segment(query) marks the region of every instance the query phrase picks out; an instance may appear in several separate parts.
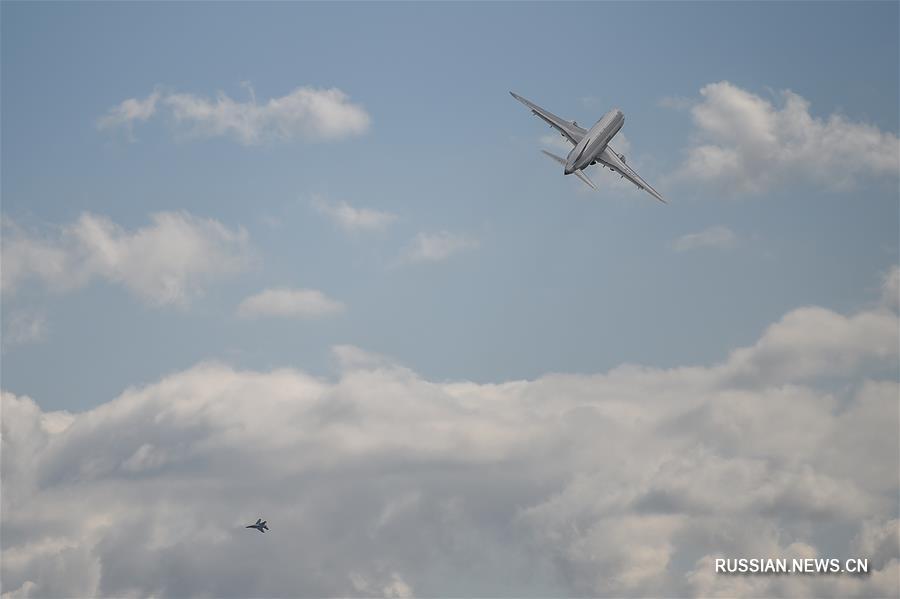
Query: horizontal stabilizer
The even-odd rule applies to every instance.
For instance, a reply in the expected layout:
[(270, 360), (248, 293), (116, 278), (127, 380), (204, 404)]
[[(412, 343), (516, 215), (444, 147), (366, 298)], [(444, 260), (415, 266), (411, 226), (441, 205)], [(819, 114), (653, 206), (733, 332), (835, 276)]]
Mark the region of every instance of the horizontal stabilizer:
[(541, 150), (545, 155), (565, 166), (566, 162), (565, 159), (550, 152), (545, 150)]

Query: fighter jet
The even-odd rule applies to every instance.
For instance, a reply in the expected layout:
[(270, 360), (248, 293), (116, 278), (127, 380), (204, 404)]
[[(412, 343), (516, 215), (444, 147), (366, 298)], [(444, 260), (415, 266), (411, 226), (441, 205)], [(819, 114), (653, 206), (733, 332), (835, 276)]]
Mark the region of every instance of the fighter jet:
[(565, 159), (542, 149), (543, 153), (563, 165), (565, 175), (574, 174), (592, 189), (597, 189), (583, 171), (589, 165), (600, 164), (632, 182), (640, 189), (645, 191), (661, 202), (666, 203), (662, 196), (645, 181), (630, 167), (626, 164), (625, 156), (616, 152), (608, 143), (617, 134), (624, 124), (624, 113), (618, 109), (610, 110), (588, 130), (581, 127), (574, 121), (567, 121), (514, 93), (510, 92), (513, 97), (529, 108), (531, 112), (560, 132), (562, 136), (574, 146)]
[(266, 521), (258, 519), (255, 524), (244, 527), (247, 528), (256, 528), (259, 532), (264, 533), (268, 529)]

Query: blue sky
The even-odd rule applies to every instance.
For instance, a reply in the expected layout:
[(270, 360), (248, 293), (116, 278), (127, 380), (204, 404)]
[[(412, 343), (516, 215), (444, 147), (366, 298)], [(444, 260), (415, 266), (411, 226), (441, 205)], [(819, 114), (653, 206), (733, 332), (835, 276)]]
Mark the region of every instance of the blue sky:
[[(897, 3), (6, 3), (2, 3), (0, 333), (2, 472), (0, 577), (9, 596), (425, 597), (899, 596), (900, 284), (898, 257), (900, 10)], [(585, 127), (616, 106), (627, 120), (613, 147), (670, 202), (665, 206), (605, 171), (588, 170), (600, 189), (593, 193), (538, 151), (567, 152), (559, 137), (508, 95), (510, 89)], [(869, 576), (734, 576), (715, 573), (714, 559), (737, 556), (868, 558)], [(266, 535), (244, 528), (261, 516), (270, 523)]]
[[(63, 292), (32, 283), (4, 297), (4, 322), (21, 313), (44, 323), (35, 341), (3, 345), (3, 388), (30, 395), (47, 408), (82, 409), (108, 400), (122, 389), (211, 358), (248, 368), (294, 366), (325, 375), (334, 369), (329, 347), (345, 343), (388, 355), (437, 380), (504, 381), (555, 372), (599, 372), (625, 362), (665, 367), (715, 362), (735, 346), (746, 345), (788, 309), (812, 303), (845, 311), (876, 301), (880, 277), (897, 262), (897, 177), (855, 168), (853, 184), (845, 188), (809, 176), (783, 177), (760, 192), (743, 193), (675, 178), (698, 131), (690, 111), (706, 85), (723, 81), (782, 108), (785, 89), (805, 98), (814, 119), (836, 114), (896, 137), (898, 127), (896, 3), (760, 4), (319, 4), (8, 4), (3, 5), (3, 215), (34, 235), (48, 237), (86, 212), (106, 217), (127, 231), (148, 226), (151, 214), (177, 210), (247, 232), (254, 262), (239, 274), (206, 284), (185, 306), (156, 306), (102, 277)], [(243, 145), (232, 137), (187, 135), (163, 116), (135, 123), (131, 133), (97, 129), (98, 119), (127, 98), (147, 98), (155, 89), (212, 99), (219, 90), (240, 103), (249, 99), (248, 81), (260, 104), (301, 87), (340, 89), (371, 118), (365, 133), (322, 143), (299, 138)], [(549, 130), (508, 96), (512, 89), (560, 115), (589, 124), (614, 105), (625, 111), (630, 163), (672, 201), (666, 207), (599, 174), (601, 192), (587, 193), (538, 153)], [(317, 319), (235, 318), (242, 299), (272, 287), (315, 289), (345, 306), (340, 314)], [(396, 215), (386, 231), (348, 235), (312, 207), (313, 198)], [(472, 241), (478, 246), (433, 263), (397, 264), (416, 235), (443, 231)], [(677, 238), (722, 226), (736, 236), (732, 247), (674, 251)]]

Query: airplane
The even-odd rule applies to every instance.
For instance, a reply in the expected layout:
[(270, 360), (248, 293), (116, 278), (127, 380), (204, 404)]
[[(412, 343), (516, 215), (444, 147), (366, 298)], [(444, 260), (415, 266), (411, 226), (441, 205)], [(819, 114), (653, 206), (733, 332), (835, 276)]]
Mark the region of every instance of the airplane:
[(268, 529), (266, 521), (258, 519), (255, 524), (244, 527), (247, 528), (256, 528), (259, 532), (264, 533)]
[(618, 109), (612, 109), (605, 114), (588, 130), (581, 127), (574, 121), (567, 121), (561, 118), (511, 91), (511, 95), (530, 109), (533, 113), (561, 133), (574, 147), (565, 159), (542, 149), (544, 154), (563, 165), (565, 175), (574, 174), (587, 185), (593, 189), (597, 189), (583, 171), (589, 165), (600, 164), (619, 174), (663, 203), (667, 203), (659, 193), (627, 165), (624, 154), (619, 154), (608, 144), (624, 125), (624, 113)]

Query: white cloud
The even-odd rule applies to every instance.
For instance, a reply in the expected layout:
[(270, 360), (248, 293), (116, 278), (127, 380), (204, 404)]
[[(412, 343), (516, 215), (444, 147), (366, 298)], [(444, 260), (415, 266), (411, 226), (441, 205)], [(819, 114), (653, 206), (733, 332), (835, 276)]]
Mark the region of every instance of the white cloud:
[[(32, 400), (5, 392), (2, 397), (2, 575), (5, 593), (22, 595), (140, 596), (525, 596), (898, 596), (900, 552), (897, 542), (898, 445), (897, 314), (880, 307), (848, 316), (811, 306), (787, 314), (750, 347), (737, 349), (719, 365), (665, 369), (624, 366), (596, 375), (551, 374), (532, 380), (491, 384), (431, 381), (385, 358), (350, 347), (335, 348), (343, 368), (334, 380), (322, 380), (297, 370), (245, 371), (214, 363), (201, 364), (78, 414), (43, 412)], [(867, 576), (715, 576), (711, 562), (719, 556), (868, 557), (873, 571)], [(264, 536), (242, 527), (261, 516), (272, 530)]]
[(134, 98), (127, 99), (109, 110), (107, 114), (97, 120), (97, 127), (102, 130), (124, 127), (130, 139), (133, 139), (133, 124), (137, 121), (146, 121), (156, 113), (157, 104), (161, 96), (160, 91), (155, 91), (146, 98), (142, 100)]
[(549, 146), (557, 153), (560, 153), (564, 157), (571, 151), (574, 146), (564, 136), (556, 134), (546, 134), (541, 136), (539, 140), (542, 145)]
[(3, 316), (3, 347), (9, 347), (40, 342), (46, 338), (47, 330), (47, 320), (45, 315), (27, 310), (13, 310), (5, 309)]
[(346, 232), (351, 233), (371, 231), (384, 231), (397, 219), (397, 215), (387, 212), (363, 208), (356, 208), (344, 201), (330, 202), (320, 196), (314, 196), (311, 204), (316, 211), (325, 216)]
[(481, 245), (478, 240), (470, 236), (451, 233), (447, 231), (441, 231), (436, 233), (420, 233), (416, 235), (409, 246), (400, 259), (400, 263), (412, 263), (435, 262), (443, 261), (458, 253), (476, 249)]
[(733, 247), (737, 242), (737, 236), (732, 230), (725, 226), (717, 225), (708, 228), (700, 232), (688, 234), (680, 237), (673, 242), (673, 248), (678, 251), (683, 251), (700, 248), (714, 248), (723, 249)]
[(627, 160), (632, 151), (631, 143), (627, 136), (623, 133), (619, 132), (610, 143), (618, 154), (624, 154)]
[(706, 85), (700, 90), (701, 100), (693, 105), (691, 112), (695, 127), (694, 142), (687, 150), (687, 158), (675, 178), (705, 183), (729, 194), (760, 193), (778, 185), (804, 180), (829, 188), (845, 188), (871, 177), (896, 177), (900, 168), (900, 142), (895, 134), (882, 131), (872, 125), (853, 121), (837, 113), (819, 119), (809, 112), (809, 101), (789, 90), (781, 92), (781, 106), (725, 81)]
[(98, 121), (98, 125), (102, 130), (124, 125), (130, 126), (135, 120), (145, 121), (155, 114), (162, 112), (172, 120), (177, 130), (189, 136), (208, 137), (230, 137), (245, 145), (252, 145), (275, 141), (331, 141), (362, 134), (369, 129), (370, 117), (363, 107), (350, 101), (346, 93), (336, 88), (298, 87), (287, 95), (273, 98), (262, 104), (257, 103), (255, 93), (250, 88), (250, 99), (245, 102), (236, 101), (221, 91), (213, 99), (189, 93), (155, 92), (143, 100), (133, 98), (125, 100)]
[(306, 289), (294, 289), (276, 288), (264, 290), (242, 301), (238, 308), (238, 314), (245, 318), (260, 317), (317, 318), (332, 315), (343, 311), (345, 307), (342, 303), (327, 297), (321, 291)]
[(183, 212), (164, 212), (151, 215), (151, 224), (130, 232), (104, 216), (84, 213), (73, 223), (58, 228), (49, 235), (36, 234), (25, 230), (9, 219), (3, 221), (2, 252), (3, 256), (2, 289), (4, 294), (14, 293), (19, 286), (29, 280), (36, 280), (55, 290), (67, 290), (81, 286), (96, 278), (123, 285), (133, 293), (151, 304), (185, 304), (210, 281), (239, 272), (249, 264), (250, 254), (247, 232), (243, 229), (231, 230), (215, 220), (199, 218)]
[(848, 317), (820, 307), (806, 307), (791, 311), (778, 322), (769, 327), (754, 346), (735, 350), (719, 372), (730, 380), (747, 382), (762, 380), (775, 384), (827, 376), (843, 376), (860, 368), (863, 363), (896, 361), (898, 354), (898, 333), (900, 326), (895, 312), (881, 309), (861, 312)]

